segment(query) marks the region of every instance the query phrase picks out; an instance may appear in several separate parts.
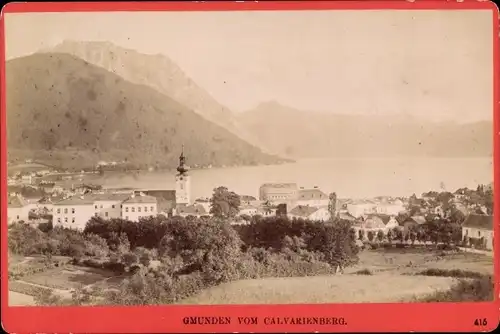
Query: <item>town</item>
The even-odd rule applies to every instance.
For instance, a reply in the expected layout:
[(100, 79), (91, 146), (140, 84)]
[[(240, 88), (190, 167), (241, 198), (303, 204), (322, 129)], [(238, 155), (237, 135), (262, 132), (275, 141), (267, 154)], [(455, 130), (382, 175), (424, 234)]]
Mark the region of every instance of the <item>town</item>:
[[(327, 195), (317, 186), (311, 189), (305, 189), (294, 183), (265, 183), (259, 187), (259, 198), (243, 194), (236, 194), (238, 201), (235, 214), (230, 216), (232, 225), (248, 224), (256, 217), (286, 216), (292, 218), (326, 222), (335, 217), (345, 221), (349, 221), (361, 240), (373, 239), (380, 233), (384, 239), (388, 234), (404, 234), (409, 239), (416, 227), (425, 225), (430, 221), (438, 219), (449, 219), (461, 227), (461, 235), (479, 240), (471, 246), (493, 251), (493, 224), (492, 207), (493, 192), (492, 183), (486, 186), (478, 185), (477, 189), (460, 188), (453, 193), (444, 191), (429, 191), (418, 196), (414, 194), (408, 197), (380, 197), (369, 199), (350, 199), (337, 197), (335, 193)], [(73, 180), (74, 176), (63, 173), (55, 173), (48, 169), (41, 169), (34, 172), (17, 172), (9, 180), (8, 209), (8, 223), (22, 222), (35, 226), (42, 224), (83, 231), (92, 217), (99, 217), (103, 219), (122, 219), (139, 223), (144, 219), (160, 215), (167, 217), (209, 217), (214, 213), (213, 202), (211, 197), (191, 199), (191, 183), (189, 169), (185, 162), (184, 151), (179, 158), (179, 164), (175, 178), (175, 189), (104, 189), (100, 186), (71, 182), (69, 187), (64, 188), (46, 180), (46, 176), (57, 176), (59, 180)], [(230, 191), (221, 186), (220, 190)], [(38, 179), (36, 186), (33, 179)]]

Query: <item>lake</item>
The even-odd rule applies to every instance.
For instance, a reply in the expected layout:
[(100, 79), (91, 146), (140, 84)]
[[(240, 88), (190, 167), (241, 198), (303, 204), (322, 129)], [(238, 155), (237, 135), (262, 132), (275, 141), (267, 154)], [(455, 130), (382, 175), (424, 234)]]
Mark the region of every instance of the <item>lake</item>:
[[(241, 195), (251, 195), (257, 197), (260, 185), (267, 182), (296, 182), (300, 187), (309, 188), (317, 186), (327, 193), (335, 191), (340, 198), (352, 198), (373, 197), (382, 195), (395, 196), (409, 196), (414, 193), (418, 195), (429, 190), (441, 190), (454, 191), (461, 187), (476, 188), (478, 184), (488, 184), (493, 181), (493, 171), (492, 158), (404, 158), (384, 159), (323, 159), (305, 160), (294, 163), (280, 165), (216, 168), (190, 171), (192, 198), (210, 197), (214, 188), (218, 186), (225, 186)], [(88, 176), (85, 181), (100, 184), (107, 188), (128, 187), (154, 189), (174, 189), (175, 177), (173, 172), (146, 171), (129, 173), (108, 172), (103, 175)]]

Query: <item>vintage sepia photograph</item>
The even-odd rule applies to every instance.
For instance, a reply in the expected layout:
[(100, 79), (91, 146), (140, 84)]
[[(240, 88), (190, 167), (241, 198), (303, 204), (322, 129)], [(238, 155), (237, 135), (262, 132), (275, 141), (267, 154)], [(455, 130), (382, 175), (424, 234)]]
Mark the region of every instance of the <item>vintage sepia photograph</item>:
[(254, 11), (63, 12), (5, 13), (5, 84), (7, 159), (7, 196), (8, 252), (8, 302), (10, 306), (60, 306), (383, 303), (481, 302), (493, 300), (493, 175), (493, 11), (489, 10), (344, 10)]

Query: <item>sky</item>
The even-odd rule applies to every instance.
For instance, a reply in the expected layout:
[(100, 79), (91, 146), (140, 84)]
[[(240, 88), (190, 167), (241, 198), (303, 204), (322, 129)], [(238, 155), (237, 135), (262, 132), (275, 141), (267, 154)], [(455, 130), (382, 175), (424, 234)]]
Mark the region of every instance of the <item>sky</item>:
[(260, 103), (273, 100), (293, 108), (336, 113), (385, 114), (401, 113), (431, 120), (447, 120), (466, 121), (491, 120), (493, 112), (493, 16), (491, 11), (437, 11), (340, 10), (332, 11), (158, 12), (62, 13), (5, 13), (7, 59), (28, 55), (66, 40), (106, 41), (147, 54), (164, 54), (178, 64), (187, 74), (221, 103), (236, 111), (244, 111), (255, 107)]

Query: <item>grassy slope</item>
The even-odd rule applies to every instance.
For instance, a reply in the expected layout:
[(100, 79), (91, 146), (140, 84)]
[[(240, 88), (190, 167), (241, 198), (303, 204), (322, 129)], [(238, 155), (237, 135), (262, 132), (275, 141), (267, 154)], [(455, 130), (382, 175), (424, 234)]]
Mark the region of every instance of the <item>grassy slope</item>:
[[(387, 252), (382, 250), (376, 251), (365, 251), (360, 254), (360, 263), (356, 266), (348, 269), (344, 275), (338, 276), (328, 276), (281, 278), (272, 278), (253, 280), (245, 280), (233, 282), (209, 289), (197, 295), (182, 301), (181, 304), (236, 304), (267, 303), (271, 304), (282, 303), (356, 303), (416, 301), (416, 297), (437, 296), (448, 296), (447, 291), (460, 281), (451, 277), (423, 276), (412, 276), (427, 268), (442, 268), (451, 269), (458, 268), (488, 274), (493, 272), (493, 258), (475, 254), (463, 253), (440, 256), (439, 254), (420, 251), (412, 252), (411, 250)], [(371, 271), (373, 275), (354, 275), (355, 271), (366, 269)]]

